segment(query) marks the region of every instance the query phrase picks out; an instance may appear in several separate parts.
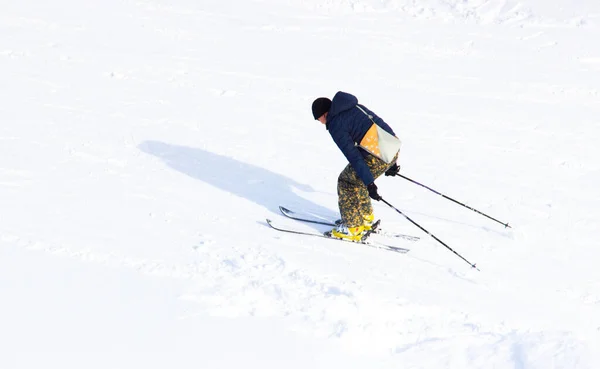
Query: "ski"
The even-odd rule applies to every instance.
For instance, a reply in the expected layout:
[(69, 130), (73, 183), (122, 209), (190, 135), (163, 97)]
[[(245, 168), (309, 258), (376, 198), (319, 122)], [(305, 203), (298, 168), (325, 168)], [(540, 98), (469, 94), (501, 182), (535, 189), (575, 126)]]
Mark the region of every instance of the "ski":
[(328, 236), (318, 233), (300, 231), (288, 228), (284, 228), (280, 227), (274, 225), (270, 219), (265, 219), (268, 225), (275, 230), (282, 232), (295, 234), (302, 235), (311, 236), (333, 240), (344, 242), (357, 244), (361, 244), (376, 248), (395, 252), (400, 253), (406, 253), (411, 250), (405, 248), (383, 244), (369, 240), (369, 239), (357, 242), (349, 241)]
[[(282, 214), (287, 217), (294, 220), (316, 224), (331, 226), (336, 226), (335, 222), (324, 219), (318, 218), (316, 216), (309, 214), (300, 214), (282, 206), (278, 206)], [(420, 240), (421, 237), (398, 233), (387, 232), (383, 230), (378, 230), (373, 234), (376, 234), (387, 237), (400, 238), (405, 240), (414, 242)], [(308, 218), (313, 217), (314, 219)]]

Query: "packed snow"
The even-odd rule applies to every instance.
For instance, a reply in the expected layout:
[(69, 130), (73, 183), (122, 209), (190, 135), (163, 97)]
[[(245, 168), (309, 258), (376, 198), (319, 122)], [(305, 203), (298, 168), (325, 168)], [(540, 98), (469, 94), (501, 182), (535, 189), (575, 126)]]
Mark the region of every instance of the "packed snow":
[[(595, 1), (491, 0), (286, 0), (224, 1), (108, 0), (94, 3), (69, 0), (23, 2), (3, 1), (0, 17), (0, 368), (441, 368), (600, 369), (600, 252), (596, 244), (600, 227), (600, 3)], [(322, 125), (311, 118), (310, 105), (317, 96), (332, 96), (339, 90), (351, 93), (390, 124), (403, 141), (400, 173), (514, 227), (506, 227), (401, 178), (382, 177), (376, 182), (384, 199), (480, 268), (480, 273), (385, 204), (374, 204), (384, 230), (422, 237), (417, 243), (380, 236), (377, 240), (411, 249), (404, 255), (356, 244), (277, 232), (264, 219), (298, 230), (322, 233), (330, 228), (285, 219), (278, 205), (332, 219), (338, 218), (336, 181), (346, 161)]]

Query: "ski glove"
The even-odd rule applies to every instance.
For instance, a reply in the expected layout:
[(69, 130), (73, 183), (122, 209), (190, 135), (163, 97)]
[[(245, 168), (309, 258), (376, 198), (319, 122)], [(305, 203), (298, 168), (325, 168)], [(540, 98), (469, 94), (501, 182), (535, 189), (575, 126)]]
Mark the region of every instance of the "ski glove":
[(367, 186), (367, 189), (371, 198), (377, 201), (379, 201), (383, 198), (378, 194), (377, 189), (377, 187), (374, 182)]
[(385, 172), (385, 176), (397, 176), (400, 170), (400, 166), (397, 165), (397, 163), (395, 163)]

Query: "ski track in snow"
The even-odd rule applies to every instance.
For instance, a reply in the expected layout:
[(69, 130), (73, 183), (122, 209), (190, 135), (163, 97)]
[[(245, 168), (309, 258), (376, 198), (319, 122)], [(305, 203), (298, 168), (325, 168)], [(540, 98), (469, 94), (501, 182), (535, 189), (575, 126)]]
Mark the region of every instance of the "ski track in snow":
[[(584, 1), (571, 8), (563, 6), (559, 3), (555, 4), (549, 4), (541, 0), (520, 1), (516, 0), (427, 0), (423, 1), (405, 0), (389, 0), (385, 1), (369, 0), (330, 0), (322, 2), (317, 2), (302, 0), (288, 0), (287, 3), (306, 8), (323, 14), (350, 13), (368, 14), (386, 12), (392, 12), (416, 19), (433, 19), (460, 22), (471, 22), (479, 24), (540, 25), (547, 27), (583, 27), (591, 25), (597, 25), (597, 20), (600, 16), (600, 8), (591, 1)], [(578, 11), (578, 7), (587, 11)]]
[[(205, 315), (236, 320), (244, 317), (280, 319), (301, 337), (329, 339), (358, 355), (376, 355), (381, 361), (417, 368), (594, 368), (600, 336), (600, 283), (594, 250), (598, 220), (600, 168), (597, 159), (600, 54), (594, 40), (598, 11), (562, 15), (539, 1), (301, 1), (261, 4), (233, 9), (214, 1), (205, 6), (187, 2), (176, 6), (156, 1), (106, 2), (96, 10), (84, 4), (70, 4), (76, 17), (64, 17), (49, 4), (36, 15), (15, 1), (1, 18), (0, 66), (12, 72), (1, 77), (0, 84), (21, 88), (0, 88), (4, 106), (0, 106), (0, 247), (17, 247), (77, 263), (100, 265), (114, 271), (133, 270), (144, 276), (187, 282), (178, 299), (185, 308), (178, 318), (191, 321)], [(307, 108), (315, 94), (331, 93), (338, 89), (356, 90), (367, 106), (393, 119), (404, 135), (403, 169), (488, 212), (507, 218), (516, 229), (509, 232), (405, 183), (382, 181), (381, 193), (397, 193), (393, 202), (482, 268), (478, 274), (425, 234), (407, 255), (275, 234), (260, 221), (275, 214), (278, 203), (335, 215), (335, 181), (344, 161), (327, 136), (312, 123)], [(376, 208), (388, 226), (419, 234), (386, 208)], [(318, 42), (345, 52), (322, 54)], [(95, 14), (111, 15), (111, 29)]]

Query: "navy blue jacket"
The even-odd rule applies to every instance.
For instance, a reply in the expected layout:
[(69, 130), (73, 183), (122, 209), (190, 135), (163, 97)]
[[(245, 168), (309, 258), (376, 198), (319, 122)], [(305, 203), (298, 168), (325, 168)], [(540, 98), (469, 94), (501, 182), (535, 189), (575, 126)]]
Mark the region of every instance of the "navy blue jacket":
[[(333, 139), (361, 180), (367, 185), (374, 182), (374, 178), (364, 159), (369, 153), (357, 146), (373, 124), (369, 117), (356, 107), (358, 104), (357, 98), (351, 94), (339, 91), (334, 97), (327, 118), (326, 127)], [(395, 135), (391, 127), (371, 111), (362, 105), (359, 106), (374, 118), (372, 119), (382, 128), (390, 134)]]

